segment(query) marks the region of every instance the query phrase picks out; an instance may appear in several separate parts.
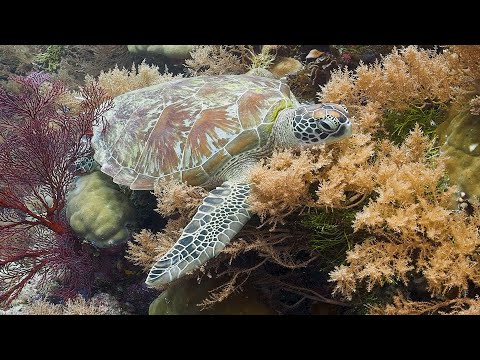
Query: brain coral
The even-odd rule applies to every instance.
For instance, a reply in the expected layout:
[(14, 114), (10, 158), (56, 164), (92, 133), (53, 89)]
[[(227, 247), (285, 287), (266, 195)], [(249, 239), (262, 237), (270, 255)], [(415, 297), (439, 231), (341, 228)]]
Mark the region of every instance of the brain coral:
[(446, 168), (452, 184), (457, 184), (461, 191), (467, 192), (468, 196), (480, 198), (480, 177), (479, 173), (480, 169), (480, 116), (470, 114), (467, 110), (453, 115), (451, 119), (446, 121), (439, 127), (438, 131), (441, 142), (443, 142), (441, 149), (442, 154), (446, 156)]
[(152, 53), (162, 55), (170, 59), (182, 60), (189, 57), (190, 53), (193, 49), (193, 45), (128, 45), (128, 51), (135, 53), (141, 52)]
[(99, 171), (94, 172), (78, 177), (75, 184), (75, 188), (69, 192), (67, 199), (66, 214), (69, 221), (70, 225), (76, 234), (97, 247), (102, 248), (114, 246), (125, 242), (129, 237), (129, 232), (126, 225), (135, 223), (135, 213), (126, 195), (119, 191), (118, 186), (112, 181), (110, 177)]

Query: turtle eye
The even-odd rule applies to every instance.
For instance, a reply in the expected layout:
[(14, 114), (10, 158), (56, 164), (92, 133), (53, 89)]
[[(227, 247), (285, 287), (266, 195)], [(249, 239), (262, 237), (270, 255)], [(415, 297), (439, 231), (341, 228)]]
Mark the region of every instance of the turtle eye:
[(333, 132), (337, 130), (340, 124), (338, 120), (333, 116), (329, 114), (326, 115), (326, 116), (321, 119), (318, 123), (318, 127), (322, 130), (329, 133)]
[(331, 131), (332, 130), (329, 124), (325, 121), (321, 120), (320, 122), (320, 126), (324, 129), (328, 131)]

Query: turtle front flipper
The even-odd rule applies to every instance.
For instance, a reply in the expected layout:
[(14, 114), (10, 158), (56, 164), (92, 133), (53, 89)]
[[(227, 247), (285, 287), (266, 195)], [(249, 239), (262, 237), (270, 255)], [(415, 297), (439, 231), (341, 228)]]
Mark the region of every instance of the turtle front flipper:
[(242, 183), (235, 183), (227, 181), (209, 193), (190, 222), (185, 228), (179, 239), (169, 251), (152, 266), (146, 281), (147, 285), (154, 286), (165, 284), (177, 279), (198, 268), (208, 260), (218, 255), (229, 242), (235, 236), (251, 217), (247, 204), (247, 200), (250, 190), (250, 185)]

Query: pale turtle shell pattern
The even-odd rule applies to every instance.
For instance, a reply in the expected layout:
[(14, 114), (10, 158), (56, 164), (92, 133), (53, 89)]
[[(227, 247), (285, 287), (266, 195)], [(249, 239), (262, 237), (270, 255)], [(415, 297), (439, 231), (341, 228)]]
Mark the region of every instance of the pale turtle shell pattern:
[(162, 178), (177, 179), (192, 185), (203, 185), (212, 177), (234, 156), (242, 152), (262, 146), (266, 143), (274, 121), (279, 111), (287, 107), (294, 107), (299, 105), (288, 86), (278, 80), (244, 75), (221, 75), (185, 78), (132, 91), (114, 98), (114, 107), (106, 113), (105, 118), (108, 124), (106, 128), (101, 124), (95, 126), (92, 144), (95, 150), (94, 159), (102, 165), (101, 170), (112, 177), (114, 182), (128, 186), (134, 190), (152, 190), (156, 180)]

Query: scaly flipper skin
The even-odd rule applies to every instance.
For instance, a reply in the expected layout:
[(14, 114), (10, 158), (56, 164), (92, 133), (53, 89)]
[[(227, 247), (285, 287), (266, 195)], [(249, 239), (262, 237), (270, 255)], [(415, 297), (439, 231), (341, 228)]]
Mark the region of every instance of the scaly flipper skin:
[(183, 276), (187, 273), (198, 268), (208, 260), (218, 255), (229, 242), (240, 230), (250, 218), (251, 214), (248, 209), (247, 200), (251, 187), (247, 184), (226, 181), (219, 187), (211, 191), (197, 211), (191, 222), (187, 225), (179, 239), (175, 244), (151, 269), (146, 281), (147, 285), (154, 286), (166, 284)]

